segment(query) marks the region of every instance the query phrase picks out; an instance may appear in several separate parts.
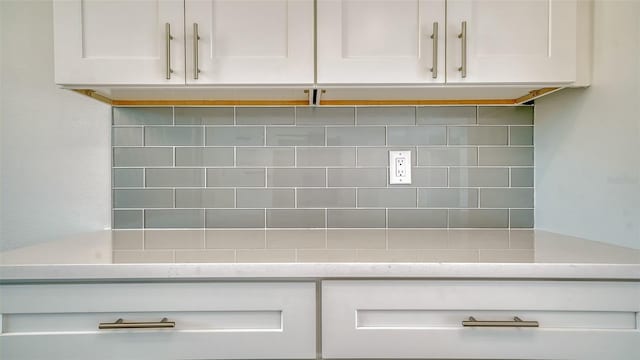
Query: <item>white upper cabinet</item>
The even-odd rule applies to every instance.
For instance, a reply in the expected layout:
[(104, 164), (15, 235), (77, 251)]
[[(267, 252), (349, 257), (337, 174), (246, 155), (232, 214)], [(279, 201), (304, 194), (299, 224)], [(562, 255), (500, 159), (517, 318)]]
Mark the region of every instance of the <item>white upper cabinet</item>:
[[(447, 0), (447, 83), (493, 83), (568, 83), (576, 80), (576, 1), (560, 0)], [(463, 23), (466, 23), (466, 36), (459, 37), (462, 32)], [(462, 70), (466, 70), (465, 77)]]
[(443, 83), (445, 79), (445, 0), (319, 0), (317, 4), (317, 67), (318, 83), (323, 84), (353, 83), (360, 84), (414, 84)]
[[(56, 84), (89, 84), (93, 85), (110, 84), (134, 84), (145, 85), (184, 84), (184, 31), (183, 0), (108, 1), (104, 0), (65, 0), (54, 2), (55, 74)], [(167, 67), (174, 72), (167, 76)], [(172, 39), (166, 40), (170, 34)]]
[[(56, 0), (54, 17), (56, 65), (56, 83), (68, 85), (142, 85), (189, 84), (212, 85), (261, 84), (314, 84), (314, 0)], [(200, 71), (196, 75), (196, 66)]]
[[(312, 84), (314, 80), (314, 36), (313, 32), (314, 10), (313, 0), (186, 0), (185, 5), (187, 64), (186, 82), (190, 84)], [(196, 67), (200, 70), (197, 74)]]
[(576, 81), (578, 37), (589, 36), (577, 31), (578, 0), (316, 0), (267, 0), (54, 0), (56, 83), (74, 87), (97, 87), (180, 85), (233, 87), (248, 85), (262, 85), (311, 87), (314, 83), (327, 88), (336, 85), (408, 87), (451, 84), (481, 85), (567, 85)]
[[(576, 50), (577, 2), (573, 0), (448, 0), (434, 1), (402, 0), (318, 0), (318, 34), (317, 74), (319, 84), (427, 84), (432, 83), (503, 84), (548, 84), (569, 83), (576, 80)], [(434, 22), (439, 25), (438, 36), (432, 39)], [(438, 64), (435, 75), (430, 71), (434, 64)]]

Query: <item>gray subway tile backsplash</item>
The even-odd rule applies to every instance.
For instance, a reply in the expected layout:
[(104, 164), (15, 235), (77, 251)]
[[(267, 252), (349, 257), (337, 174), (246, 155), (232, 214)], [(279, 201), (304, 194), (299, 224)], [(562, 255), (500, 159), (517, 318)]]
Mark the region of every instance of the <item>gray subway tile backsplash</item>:
[(206, 209), (206, 228), (265, 228), (265, 209)]
[(374, 189), (368, 188), (358, 188), (358, 207), (388, 208), (401, 207), (399, 208), (412, 207), (416, 207), (417, 200), (416, 189), (414, 188), (378, 188)]
[(327, 146), (360, 146), (385, 145), (385, 127), (375, 126), (360, 126), (356, 127), (327, 127)]
[(296, 125), (355, 125), (355, 111), (353, 107), (300, 107), (296, 109)]
[(322, 188), (311, 188), (307, 189), (303, 188), (299, 188), (297, 191), (297, 207), (300, 208), (352, 208), (356, 207), (356, 189), (342, 188), (330, 188), (326, 189)]
[(449, 227), (454, 228), (507, 228), (509, 224), (509, 213), (507, 209), (449, 209)]
[(234, 125), (234, 117), (235, 109), (232, 107), (206, 108), (194, 107), (182, 107), (184, 108), (177, 107), (175, 110), (175, 125)]
[(296, 151), (297, 167), (318, 167), (341, 166), (347, 166), (356, 167), (356, 147), (298, 147)]
[[(207, 247), (213, 249), (244, 248), (252, 254), (211, 254), (212, 259), (222, 256), (221, 261), (238, 261), (238, 256), (251, 258), (270, 244), (275, 249), (301, 248), (305, 251), (325, 251), (315, 257), (335, 257), (324, 247), (325, 235), (334, 249), (350, 249), (344, 237), (336, 236), (338, 229), (467, 228), (533, 228), (533, 109), (529, 106), (504, 107), (449, 106), (341, 107), (138, 107), (114, 108), (112, 134), (113, 156), (113, 229), (216, 229), (211, 231), (249, 231), (258, 233), (250, 247), (229, 243), (222, 244), (221, 235), (212, 240), (207, 235)], [(388, 150), (408, 150), (412, 152), (412, 184), (388, 185)], [(331, 236), (323, 229), (313, 241), (295, 240), (296, 231), (281, 228), (330, 229)], [(264, 231), (284, 231), (279, 238), (275, 232), (266, 242)], [(191, 261), (209, 257), (183, 253)]]
[(502, 106), (494, 107), (490, 106), (484, 107), (478, 107), (478, 124), (483, 125), (533, 125), (534, 117), (533, 107), (529, 106)]
[(327, 172), (328, 187), (384, 187), (387, 183), (387, 168), (329, 168)]
[(324, 228), (326, 225), (326, 210), (322, 209), (267, 209), (266, 214), (266, 226), (269, 228)]
[(321, 168), (273, 168), (271, 169), (267, 169), (267, 187), (326, 187), (326, 170)]
[(327, 209), (327, 228), (386, 228), (386, 214), (384, 209)]
[(267, 146), (325, 146), (325, 127), (266, 127), (266, 142)]
[(415, 125), (416, 121), (416, 111), (415, 107), (359, 107), (357, 110), (357, 125)]
[(411, 151), (414, 156), (412, 156), (412, 165), (417, 166), (416, 146), (398, 146), (396, 147), (357, 147), (357, 166), (362, 167), (387, 167), (389, 163), (389, 151)]
[(148, 168), (145, 172), (145, 177), (146, 187), (204, 187), (204, 169), (200, 168)]
[(204, 209), (153, 209), (149, 210), (144, 210), (144, 216), (145, 228), (173, 228), (177, 229), (182, 228), (204, 228), (205, 224)]
[(135, 148), (117, 147), (113, 147), (113, 167), (134, 167), (157, 166), (173, 166), (174, 160), (173, 149), (170, 147), (139, 147)]
[(140, 188), (144, 187), (144, 169), (140, 168), (120, 168), (118, 169), (113, 169), (112, 176), (112, 185), (114, 188), (123, 187), (135, 187)]
[(418, 166), (474, 166), (478, 165), (478, 147), (419, 147), (417, 151), (418, 159)]
[(117, 189), (113, 191), (113, 207), (116, 208), (173, 208), (173, 190), (169, 189)]
[(295, 208), (295, 189), (282, 189), (260, 188), (256, 189), (246, 188), (241, 188), (236, 190), (236, 199), (238, 208)]
[(509, 187), (509, 168), (472, 167), (452, 167), (449, 171), (449, 185), (452, 187)]
[(171, 125), (173, 121), (173, 108), (169, 107), (113, 107), (113, 125), (142, 125), (146, 126), (151, 125)]
[(533, 208), (534, 198), (534, 194), (533, 189), (527, 188), (507, 188), (501, 189), (488, 188), (480, 190), (480, 205), (484, 208)]
[(426, 106), (416, 108), (416, 123), (419, 125), (465, 125), (476, 124), (476, 114), (477, 108), (474, 106), (462, 106), (458, 107), (450, 106)]
[(418, 189), (418, 206), (426, 208), (474, 208), (478, 207), (478, 189), (456, 188), (427, 188), (425, 189)]
[(511, 187), (534, 187), (534, 168), (511, 168)]
[(265, 138), (265, 134), (264, 127), (257, 127), (249, 126), (243, 127), (221, 126), (213, 126), (211, 127), (206, 127), (206, 146), (264, 146)]
[(236, 149), (236, 165), (239, 166), (264, 167), (269, 167), (273, 166), (280, 167), (291, 167), (295, 165), (295, 149), (292, 147), (240, 147)]
[(200, 146), (204, 145), (204, 133), (202, 127), (183, 127), (179, 126), (169, 127), (157, 127), (150, 126), (145, 127), (144, 136), (145, 145), (150, 146)]
[(534, 154), (533, 147), (479, 147), (479, 166), (534, 166)]
[(294, 107), (272, 107), (268, 108), (256, 107), (244, 107), (236, 109), (236, 125), (293, 125), (295, 121)]
[(175, 150), (175, 165), (178, 167), (226, 167), (234, 165), (234, 147), (177, 147)]
[(451, 145), (507, 145), (508, 141), (508, 128), (499, 126), (484, 127), (474, 126), (472, 127), (461, 126), (457, 127), (450, 127), (448, 130), (448, 143)]
[(388, 209), (388, 228), (447, 228), (447, 221), (448, 215), (446, 209)]
[(175, 189), (175, 208), (235, 208), (235, 194), (234, 189)]
[(446, 127), (442, 126), (389, 126), (387, 129), (387, 137), (389, 145), (403, 146), (420, 145), (445, 145), (447, 142)]
[(265, 169), (255, 168), (208, 168), (206, 171), (206, 187), (258, 187), (265, 186)]
[(144, 128), (140, 127), (112, 127), (112, 144), (115, 146), (142, 146), (144, 143), (144, 138), (143, 134)]
[(113, 229), (143, 229), (143, 210), (114, 210), (112, 213), (112, 225)]
[[(446, 187), (448, 183), (448, 169), (443, 167), (417, 167), (412, 169), (412, 186), (423, 187)], [(392, 185), (395, 186), (400, 186), (404, 187), (405, 185)]]
[(528, 145), (533, 146), (533, 126), (511, 126), (510, 129), (510, 140), (509, 145)]

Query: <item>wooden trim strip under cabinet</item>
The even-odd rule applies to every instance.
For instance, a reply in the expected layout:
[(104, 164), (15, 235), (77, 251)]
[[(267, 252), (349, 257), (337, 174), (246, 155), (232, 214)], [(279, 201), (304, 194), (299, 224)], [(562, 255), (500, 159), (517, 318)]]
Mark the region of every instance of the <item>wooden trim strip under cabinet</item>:
[[(518, 105), (535, 99), (562, 89), (562, 88), (550, 87), (530, 91), (528, 94), (514, 99), (427, 99), (385, 100), (320, 100), (320, 106), (333, 106), (374, 105), (378, 106), (385, 105), (503, 105)], [(108, 104), (114, 106), (225, 106), (302, 106), (309, 105), (309, 100), (114, 100), (100, 94), (93, 90), (87, 89), (72, 89), (76, 92)]]

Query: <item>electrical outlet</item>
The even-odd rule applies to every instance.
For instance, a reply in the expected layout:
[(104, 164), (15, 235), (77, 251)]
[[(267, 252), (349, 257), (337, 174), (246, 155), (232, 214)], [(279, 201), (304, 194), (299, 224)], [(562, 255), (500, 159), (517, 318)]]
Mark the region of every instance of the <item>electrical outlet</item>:
[(390, 171), (389, 184), (411, 184), (411, 151), (389, 151), (389, 167)]

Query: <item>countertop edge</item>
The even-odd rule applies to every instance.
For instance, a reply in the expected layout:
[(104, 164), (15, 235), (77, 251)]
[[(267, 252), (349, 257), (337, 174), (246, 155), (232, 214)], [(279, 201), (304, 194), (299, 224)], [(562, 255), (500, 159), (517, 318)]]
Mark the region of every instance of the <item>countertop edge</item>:
[(42, 282), (103, 282), (126, 281), (247, 281), (303, 281), (337, 279), (477, 279), (500, 280), (597, 280), (640, 281), (640, 265), (632, 264), (579, 264), (557, 263), (540, 264), (488, 263), (309, 263), (276, 264), (256, 263), (254, 264), (108, 264), (74, 265), (12, 265), (0, 266), (0, 284), (8, 284)]

